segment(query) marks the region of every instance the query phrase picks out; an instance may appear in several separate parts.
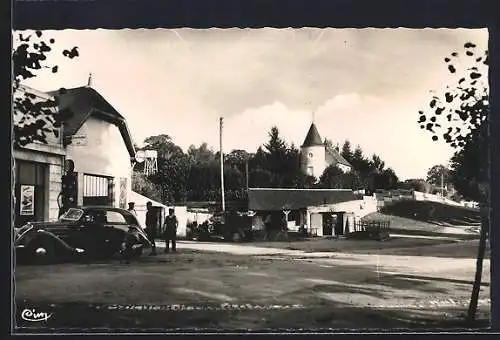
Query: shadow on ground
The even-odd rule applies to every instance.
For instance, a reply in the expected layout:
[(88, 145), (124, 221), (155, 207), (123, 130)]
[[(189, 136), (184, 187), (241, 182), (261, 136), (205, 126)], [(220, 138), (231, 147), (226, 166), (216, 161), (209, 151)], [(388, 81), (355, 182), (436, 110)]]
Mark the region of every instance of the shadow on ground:
[[(451, 284), (464, 285), (472, 287), (473, 281), (471, 280), (463, 280), (448, 278), (428, 276), (407, 274), (393, 274), (389, 275), (383, 275), (383, 281), (381, 279), (365, 280), (362, 282), (371, 283), (375, 282), (378, 283), (383, 282), (383, 284), (391, 286), (397, 288), (413, 288), (422, 287), (429, 284), (442, 282)], [(482, 282), (481, 285), (483, 287), (490, 287), (490, 282)], [(445, 293), (448, 291), (445, 289), (438, 289), (434, 292), (440, 292)]]
[(447, 237), (450, 241), (455, 240), (472, 240), (479, 239), (479, 233), (475, 233), (465, 234), (466, 230), (464, 230), (464, 234), (453, 234), (442, 232), (436, 231), (416, 230), (401, 228), (390, 227), (390, 234), (398, 234), (405, 235), (418, 236), (435, 237), (440, 238)]
[[(322, 239), (311, 239), (302, 241), (290, 242), (257, 242), (249, 245), (253, 246), (275, 248), (290, 250), (300, 250), (308, 253), (317, 252), (321, 252), (367, 254), (390, 255), (415, 256), (428, 256), (454, 258), (476, 258), (477, 254), (479, 241), (475, 239), (456, 240), (452, 239), (432, 239), (394, 237), (383, 242), (371, 240)], [(486, 260), (490, 258), (490, 248), (488, 244), (485, 256)]]

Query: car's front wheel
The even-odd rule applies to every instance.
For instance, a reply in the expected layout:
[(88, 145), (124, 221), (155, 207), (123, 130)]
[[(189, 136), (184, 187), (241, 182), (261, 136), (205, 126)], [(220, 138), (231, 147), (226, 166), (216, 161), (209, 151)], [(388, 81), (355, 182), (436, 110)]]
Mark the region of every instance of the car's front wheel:
[(134, 249), (133, 254), (134, 257), (137, 258), (141, 257), (143, 253), (143, 246), (138, 246), (138, 247)]
[(29, 254), (30, 258), (34, 263), (39, 264), (48, 264), (54, 262), (55, 258), (55, 247), (53, 242), (47, 239), (43, 239), (39, 240), (35, 240), (30, 244), (29, 249)]
[(233, 232), (232, 236), (231, 237), (231, 241), (235, 243), (238, 243), (242, 241), (242, 238), (240, 233), (238, 232)]

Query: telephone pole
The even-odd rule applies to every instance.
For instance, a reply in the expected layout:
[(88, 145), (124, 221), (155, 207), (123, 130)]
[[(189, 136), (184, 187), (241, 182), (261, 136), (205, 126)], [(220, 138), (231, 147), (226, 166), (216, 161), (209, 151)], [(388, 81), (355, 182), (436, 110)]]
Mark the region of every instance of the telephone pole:
[(248, 156), (245, 161), (245, 166), (246, 182), (246, 188), (248, 194), (249, 184), (249, 163)]
[(441, 194), (443, 198), (444, 196), (444, 175), (443, 171), (445, 170), (441, 171)]
[(225, 208), (224, 179), (224, 167), (223, 146), (223, 119), (224, 118), (220, 117), (220, 168), (221, 174), (220, 172), (221, 182), (221, 193), (222, 211), (225, 212)]

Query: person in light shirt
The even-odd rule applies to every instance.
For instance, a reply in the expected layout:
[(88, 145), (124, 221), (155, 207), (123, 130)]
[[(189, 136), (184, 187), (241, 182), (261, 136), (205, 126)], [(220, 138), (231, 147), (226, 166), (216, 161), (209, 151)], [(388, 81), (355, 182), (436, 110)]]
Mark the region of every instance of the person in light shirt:
[(137, 217), (137, 214), (135, 210), (135, 202), (129, 202), (128, 205), (128, 209), (126, 209)]

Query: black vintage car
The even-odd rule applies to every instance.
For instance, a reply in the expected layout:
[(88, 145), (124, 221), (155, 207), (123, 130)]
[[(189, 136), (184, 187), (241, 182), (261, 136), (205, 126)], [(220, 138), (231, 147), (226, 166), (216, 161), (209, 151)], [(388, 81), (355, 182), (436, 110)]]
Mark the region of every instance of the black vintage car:
[(29, 262), (48, 263), (58, 260), (64, 260), (73, 258), (98, 259), (108, 258), (120, 252), (127, 233), (133, 234), (137, 240), (133, 247), (135, 255), (140, 256), (144, 248), (149, 248), (151, 244), (135, 216), (127, 210), (117, 208), (100, 206), (84, 206), (75, 208), (71, 208), (55, 222), (35, 222), (29, 223), (15, 230), (15, 239), (16, 259), (20, 262)]

